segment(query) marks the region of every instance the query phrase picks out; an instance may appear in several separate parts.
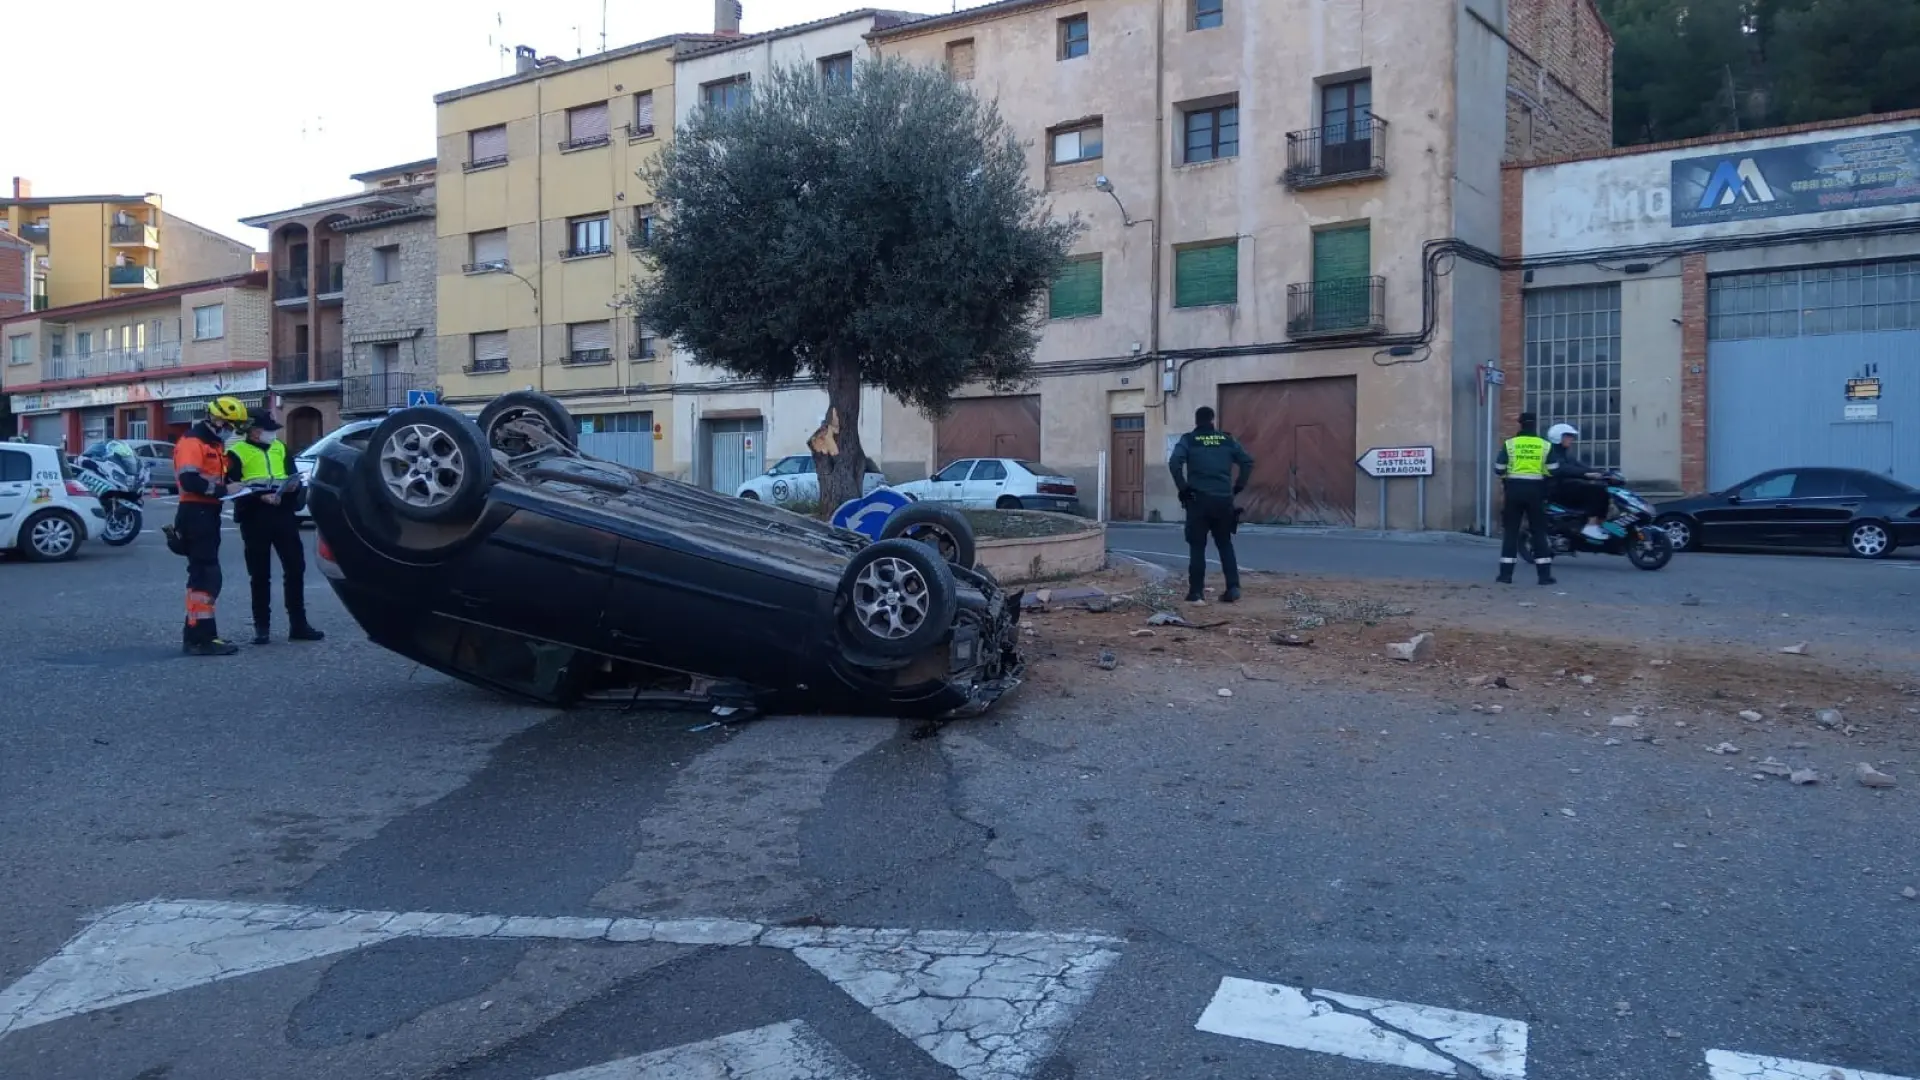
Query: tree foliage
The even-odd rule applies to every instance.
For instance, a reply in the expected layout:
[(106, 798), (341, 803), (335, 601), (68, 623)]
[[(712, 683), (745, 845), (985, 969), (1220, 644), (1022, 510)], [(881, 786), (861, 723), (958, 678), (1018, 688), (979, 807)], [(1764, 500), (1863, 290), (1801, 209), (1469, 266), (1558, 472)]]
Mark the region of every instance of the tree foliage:
[(637, 282), (631, 300), (639, 319), (710, 367), (771, 387), (816, 378), (827, 386), (830, 413), (812, 442), (825, 506), (859, 495), (864, 454), (857, 438), (861, 385), (875, 386), (933, 416), (945, 411), (956, 391), (975, 381), (1005, 389), (1027, 380), (1039, 332), (1040, 300), (1061, 268), (1079, 224), (1054, 220), (1029, 180), (1026, 153), (993, 106), (934, 69), (880, 57), (860, 64), (851, 83), (829, 83), (810, 65), (781, 70), (753, 85), (749, 104), (729, 111), (698, 110), (642, 175), (654, 190), (657, 229), (640, 254), (650, 273)]

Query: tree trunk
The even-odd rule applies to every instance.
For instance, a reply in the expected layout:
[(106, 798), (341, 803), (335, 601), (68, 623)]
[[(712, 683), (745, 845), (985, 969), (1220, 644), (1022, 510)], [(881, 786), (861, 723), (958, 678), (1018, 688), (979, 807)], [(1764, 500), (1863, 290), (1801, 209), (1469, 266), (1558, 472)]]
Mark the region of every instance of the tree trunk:
[(859, 425), (861, 389), (859, 364), (855, 358), (836, 358), (830, 362), (826, 382), (828, 397), (828, 415), (807, 444), (813, 453), (820, 494), (820, 515), (825, 518), (846, 501), (859, 497), (863, 492), (866, 454), (860, 440)]

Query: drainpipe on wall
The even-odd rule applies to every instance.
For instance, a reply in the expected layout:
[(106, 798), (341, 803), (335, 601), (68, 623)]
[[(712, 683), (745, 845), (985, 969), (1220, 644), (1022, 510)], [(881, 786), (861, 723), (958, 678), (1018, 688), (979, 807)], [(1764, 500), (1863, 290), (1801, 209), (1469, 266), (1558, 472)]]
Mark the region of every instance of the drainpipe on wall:
[[(1149, 355), (1155, 378), (1164, 379), (1161, 357), (1161, 269), (1162, 251), (1160, 226), (1165, 210), (1164, 196), (1166, 164), (1162, 157), (1167, 151), (1165, 132), (1165, 78), (1164, 47), (1166, 31), (1166, 0), (1156, 0), (1156, 33), (1154, 49), (1155, 89), (1155, 109), (1154, 206), (1150, 236), (1152, 247), (1150, 266), (1151, 299), (1150, 312)], [(1169, 387), (1162, 381), (1160, 398), (1163, 426), (1166, 421), (1166, 409)]]
[(546, 261), (544, 243), (544, 200), (543, 189), (545, 142), (543, 92), (544, 84), (536, 78), (536, 211), (535, 215), (537, 263), (534, 309), (537, 350), (537, 387), (541, 392), (545, 392), (545, 331), (543, 309)]

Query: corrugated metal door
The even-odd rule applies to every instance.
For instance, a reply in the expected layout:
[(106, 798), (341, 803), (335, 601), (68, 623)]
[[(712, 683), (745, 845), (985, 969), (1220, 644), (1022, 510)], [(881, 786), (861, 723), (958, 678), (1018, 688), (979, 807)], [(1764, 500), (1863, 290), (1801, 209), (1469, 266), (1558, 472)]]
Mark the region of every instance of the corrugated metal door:
[(708, 471), (710, 489), (731, 495), (747, 480), (760, 475), (764, 470), (764, 440), (761, 420), (708, 420)]
[(26, 417), (26, 435), (29, 441), (37, 444), (59, 446), (64, 444), (66, 432), (66, 421), (63, 413), (51, 413)]
[(654, 443), (652, 432), (653, 421), (651, 411), (577, 417), (579, 428), (578, 442), (581, 450), (587, 454), (644, 471), (653, 471)]

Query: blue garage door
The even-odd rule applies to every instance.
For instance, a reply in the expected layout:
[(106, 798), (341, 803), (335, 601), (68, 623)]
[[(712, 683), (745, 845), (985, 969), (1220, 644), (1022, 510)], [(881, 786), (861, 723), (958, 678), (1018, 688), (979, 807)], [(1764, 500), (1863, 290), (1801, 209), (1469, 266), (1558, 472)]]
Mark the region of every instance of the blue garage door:
[[(1768, 469), (1792, 466), (1835, 466), (1868, 469), (1920, 484), (1920, 258), (1722, 275), (1708, 279), (1708, 467), (1710, 487), (1719, 490)], [(1848, 379), (1877, 376), (1881, 395), (1877, 401), (1848, 401)]]

